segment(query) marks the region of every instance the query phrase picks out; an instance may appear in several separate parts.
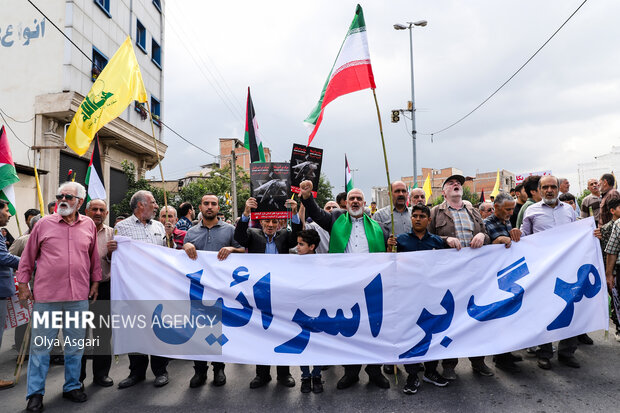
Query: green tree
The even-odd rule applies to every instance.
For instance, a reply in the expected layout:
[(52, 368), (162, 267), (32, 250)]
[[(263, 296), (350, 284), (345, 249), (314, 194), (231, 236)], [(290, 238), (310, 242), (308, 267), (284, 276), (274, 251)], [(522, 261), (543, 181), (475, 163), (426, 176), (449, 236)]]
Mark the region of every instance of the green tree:
[(133, 212), (130, 207), (129, 202), (134, 193), (140, 190), (146, 190), (152, 192), (156, 201), (160, 206), (164, 205), (164, 198), (162, 189), (154, 186), (144, 178), (136, 179), (136, 168), (134, 164), (126, 160), (122, 161), (122, 168), (128, 179), (128, 189), (124, 198), (118, 203), (110, 207), (116, 216), (121, 215), (131, 215)]
[(578, 204), (581, 205), (583, 200), (586, 196), (591, 194), (591, 192), (587, 189), (586, 189), (578, 196), (577, 201), (578, 199)]
[(320, 174), (316, 200), (318, 205), (322, 208), (327, 201), (334, 200), (334, 197), (332, 191), (334, 189), (326, 175)]

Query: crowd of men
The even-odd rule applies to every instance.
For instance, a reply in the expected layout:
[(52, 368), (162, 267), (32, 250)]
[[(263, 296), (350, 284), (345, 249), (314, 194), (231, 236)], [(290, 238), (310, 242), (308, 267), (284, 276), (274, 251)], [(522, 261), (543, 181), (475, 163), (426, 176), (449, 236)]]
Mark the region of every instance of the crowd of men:
[[(359, 188), (340, 194), (321, 208), (312, 196), (313, 182), (305, 181), (300, 184), (299, 204), (291, 198), (286, 202), (293, 215), (288, 227), (285, 220), (265, 219), (253, 224), (249, 217), (258, 204), (254, 198), (247, 199), (241, 218), (233, 225), (221, 219), (219, 196), (205, 193), (200, 202), (198, 220), (193, 206), (188, 201), (175, 208), (159, 208), (151, 192), (137, 191), (130, 200), (131, 216), (118, 218), (113, 228), (105, 224), (108, 213), (107, 201), (95, 198), (86, 204), (85, 215), (78, 213), (87, 196), (83, 186), (74, 182), (63, 183), (57, 190), (56, 212), (41, 218), (37, 210), (27, 210), (28, 233), (14, 241), (9, 252), (0, 234), (0, 277), (17, 269), (18, 297), (24, 306), (31, 300), (37, 312), (90, 310), (98, 314), (108, 314), (110, 310), (110, 263), (117, 246), (114, 234), (165, 247), (183, 249), (190, 259), (196, 259), (199, 251), (216, 251), (218, 259), (225, 260), (232, 253), (283, 254), (402, 252), (454, 248), (479, 248), (487, 244), (503, 244), (508, 248), (523, 237), (592, 215), (600, 225), (594, 235), (600, 238), (605, 255), (607, 284), (612, 289), (620, 259), (620, 195), (614, 188), (615, 180), (612, 174), (604, 174), (600, 180), (588, 180), (589, 195), (579, 203), (569, 192), (569, 181), (551, 176), (531, 176), (515, 188), (514, 194), (500, 193), (490, 202), (474, 205), (463, 199), (463, 175), (451, 175), (442, 184), (443, 202), (430, 209), (423, 189), (408, 191), (405, 182), (397, 181), (391, 184), (393, 206), (376, 210), (376, 204), (367, 209), (364, 194)], [(83, 383), (87, 376), (87, 360), (92, 360), (92, 380), (97, 385), (110, 388), (114, 383), (109, 374), (111, 366), (110, 335), (104, 332), (100, 345), (106, 350), (96, 355), (85, 355), (76, 347), (64, 346), (65, 381), (62, 397), (75, 402), (87, 401)], [(31, 339), (27, 373), (27, 411), (42, 411), (51, 347)], [(423, 381), (443, 388), (456, 379), (457, 359), (447, 359), (434, 361), (403, 366), (408, 376), (402, 392), (412, 395), (419, 390), (421, 370)], [(129, 388), (145, 380), (149, 362), (156, 388), (169, 383), (167, 368), (170, 358), (152, 355), (129, 354), (129, 375), (117, 384), (119, 389)], [(579, 369), (580, 364), (575, 355), (578, 343), (593, 344), (592, 340), (585, 334), (559, 342), (558, 362)], [(302, 366), (301, 392), (323, 392), (322, 372), (327, 366)], [(366, 365), (365, 370), (370, 382), (381, 388), (390, 388), (390, 382), (384, 373), (393, 374), (398, 366)], [(522, 356), (515, 352), (491, 355), (496, 368), (517, 374)], [(538, 367), (552, 369), (553, 345), (548, 343), (527, 351), (536, 355)], [(362, 365), (346, 365), (336, 388), (345, 389), (359, 381)], [(208, 361), (194, 361), (195, 374), (188, 380), (191, 388), (201, 387), (207, 382)], [(272, 379), (270, 366), (258, 365), (249, 386), (253, 389), (267, 385)], [(473, 372), (482, 377), (495, 374), (483, 356), (469, 358)], [(276, 380), (287, 388), (297, 385), (288, 366), (276, 366)], [(46, 337), (49, 343), (57, 337), (59, 329), (33, 325), (31, 337)], [(212, 362), (213, 385), (226, 385), (225, 363)], [(71, 338), (85, 338), (86, 328), (63, 328), (62, 335)], [(0, 199), (0, 226), (5, 226), (10, 217), (7, 204)], [(10, 388), (14, 383), (0, 379), (0, 388)], [(0, 305), (0, 321), (6, 317), (6, 305)], [(16, 331), (16, 342), (23, 340), (23, 329)], [(10, 296), (5, 293), (0, 288), (0, 300)]]

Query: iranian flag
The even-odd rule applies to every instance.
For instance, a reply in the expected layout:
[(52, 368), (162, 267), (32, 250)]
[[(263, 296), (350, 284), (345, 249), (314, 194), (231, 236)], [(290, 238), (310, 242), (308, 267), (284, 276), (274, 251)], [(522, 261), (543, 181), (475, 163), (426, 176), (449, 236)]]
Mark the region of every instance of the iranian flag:
[(251, 162), (266, 162), (264, 152), (263, 145), (261, 139), (253, 105), (250, 94), (250, 89), (248, 86), (248, 92), (246, 108), (246, 122), (244, 140), (244, 147), (249, 150)]
[(304, 122), (311, 130), (308, 142), (309, 147), (322, 121), (324, 109), (330, 102), (343, 95), (368, 88), (375, 89), (375, 84), (369, 54), (365, 23), (361, 6), (357, 5), (355, 16), (340, 49), (339, 53), (326, 81), (318, 103)]
[(3, 125), (0, 130), (0, 198), (8, 202), (9, 211), (11, 215), (16, 215), (15, 202), (15, 194), (13, 184), (19, 181), (12, 156), (7, 135)]
[(347, 193), (354, 188), (354, 187), (351, 170), (347, 160), (346, 153), (345, 155), (345, 192)]
[(100, 157), (98, 135), (96, 135), (92, 156), (87, 170), (85, 182), (88, 188), (87, 195), (87, 202), (93, 199), (106, 199), (106, 192), (103, 180), (103, 175)]

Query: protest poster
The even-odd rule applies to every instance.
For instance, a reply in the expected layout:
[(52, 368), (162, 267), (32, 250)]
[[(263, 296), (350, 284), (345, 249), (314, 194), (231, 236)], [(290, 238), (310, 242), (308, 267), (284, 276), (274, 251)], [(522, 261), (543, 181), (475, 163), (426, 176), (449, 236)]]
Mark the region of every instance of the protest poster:
[(250, 166), (250, 186), (251, 196), (256, 199), (258, 206), (256, 210), (251, 212), (251, 219), (288, 219), (291, 212), (286, 209), (285, 203), (288, 197), (288, 191), (290, 187), (290, 163), (252, 163)]
[(291, 192), (299, 194), (300, 190), (299, 186), (302, 181), (309, 180), (313, 183), (313, 188), (312, 195), (316, 199), (323, 156), (323, 149), (316, 148), (294, 143), (290, 160), (291, 182)]

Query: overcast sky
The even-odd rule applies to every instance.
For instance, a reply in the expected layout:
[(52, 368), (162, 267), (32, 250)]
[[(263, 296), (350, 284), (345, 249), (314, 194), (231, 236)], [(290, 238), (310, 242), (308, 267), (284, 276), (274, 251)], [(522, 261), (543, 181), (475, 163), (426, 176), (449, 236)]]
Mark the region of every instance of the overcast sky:
[[(368, 42), (384, 129), (392, 181), (413, 174), (410, 120), (390, 123), (390, 110), (404, 108), (410, 97), (409, 31), (395, 31), (392, 24), (426, 19), (428, 26), (414, 28), (414, 53), (418, 167), (457, 167), (467, 175), (504, 168), (515, 173), (551, 169), (556, 175), (570, 178), (572, 193), (578, 193), (577, 163), (591, 161), (594, 156), (608, 153), (620, 136), (620, 24), (620, 4), (613, 0), (589, 0), (548, 45), (513, 80), (482, 108), (458, 125), (433, 138), (422, 134), (440, 130), (473, 109), (520, 67), (580, 5), (583, 0), (541, 0), (402, 1), (393, 0), (361, 2), (367, 26)], [(251, 87), (253, 101), (263, 141), (273, 152), (273, 161), (288, 161), (293, 143), (307, 143), (307, 136), (303, 121), (316, 102), (355, 12), (356, 1), (318, 0), (304, 3), (293, 1), (238, 1), (232, 2), (166, 1), (165, 81), (164, 121), (198, 146), (218, 155), (218, 137), (243, 138), (247, 86)], [(323, 170), (338, 193), (344, 186), (343, 160), (345, 151), (354, 172), (355, 185), (364, 190), (369, 201), (371, 187), (387, 185), (372, 91), (365, 90), (341, 97), (328, 105), (313, 145), (325, 150)], [(192, 148), (166, 130), (165, 142), (169, 145), (163, 165), (166, 179), (176, 179), (206, 163), (214, 162), (214, 158)], [(146, 176), (159, 176), (156, 168)]]

